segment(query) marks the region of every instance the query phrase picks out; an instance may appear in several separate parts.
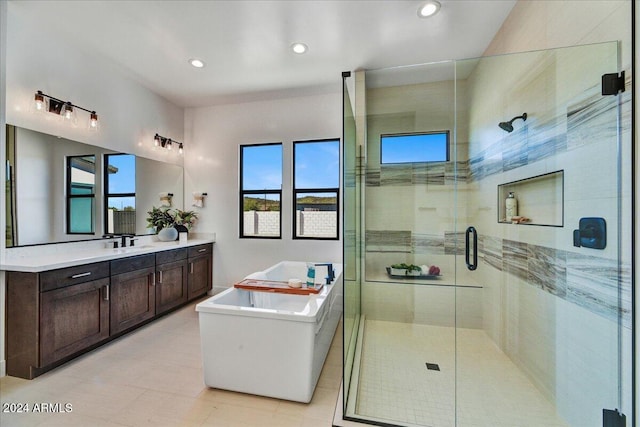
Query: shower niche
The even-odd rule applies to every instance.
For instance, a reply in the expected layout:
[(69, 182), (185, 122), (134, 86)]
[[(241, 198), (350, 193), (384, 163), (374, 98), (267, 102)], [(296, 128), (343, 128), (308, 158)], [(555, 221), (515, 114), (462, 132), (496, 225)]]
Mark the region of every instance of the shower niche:
[[(497, 185), (497, 201), (498, 223), (525, 225), (536, 225), (541, 226), (564, 227), (564, 169), (553, 172)], [(509, 193), (513, 193), (517, 201), (517, 218), (524, 218), (523, 222), (507, 220), (506, 209), (506, 201)]]

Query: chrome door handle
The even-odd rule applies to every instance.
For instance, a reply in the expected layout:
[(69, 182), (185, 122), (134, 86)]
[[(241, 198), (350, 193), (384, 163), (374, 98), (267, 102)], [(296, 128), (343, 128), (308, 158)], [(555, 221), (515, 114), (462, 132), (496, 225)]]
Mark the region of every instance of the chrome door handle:
[(109, 301), (110, 295), (110, 287), (109, 285), (105, 285), (103, 288), (103, 298), (105, 301)]
[(92, 274), (91, 272), (86, 272), (84, 273), (76, 274), (71, 276), (70, 278), (73, 279), (84, 277), (88, 276)]
[(159, 271), (159, 277), (158, 284), (162, 284), (163, 278), (163, 272), (161, 271)]
[(190, 269), (190, 274), (193, 274), (194, 272), (194, 263), (192, 262), (189, 263)]
[(156, 275), (154, 271), (152, 274), (152, 278), (151, 285), (154, 286), (155, 286), (156, 282)]

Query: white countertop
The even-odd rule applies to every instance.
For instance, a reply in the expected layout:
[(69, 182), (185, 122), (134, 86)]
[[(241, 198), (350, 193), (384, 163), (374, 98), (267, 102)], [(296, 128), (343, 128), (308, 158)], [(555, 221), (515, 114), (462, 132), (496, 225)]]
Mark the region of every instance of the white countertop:
[(101, 247), (104, 243), (87, 248), (86, 245), (77, 247), (72, 244), (60, 244), (56, 251), (48, 250), (44, 253), (38, 253), (39, 247), (35, 246), (29, 251), (23, 250), (17, 251), (7, 250), (4, 258), (0, 264), (1, 271), (38, 272), (116, 259), (199, 245), (213, 243), (214, 239), (193, 238), (185, 242), (173, 241), (169, 242), (151, 241), (142, 243), (138, 246), (114, 249)]

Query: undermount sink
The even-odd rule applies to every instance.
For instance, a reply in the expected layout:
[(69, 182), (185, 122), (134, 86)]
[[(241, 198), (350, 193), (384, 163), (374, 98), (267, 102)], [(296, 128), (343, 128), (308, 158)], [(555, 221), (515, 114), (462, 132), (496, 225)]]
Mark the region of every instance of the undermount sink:
[(111, 250), (115, 253), (119, 253), (123, 254), (137, 252), (147, 250), (153, 248), (153, 246), (149, 245), (144, 245), (142, 246), (134, 246), (122, 248), (114, 248)]

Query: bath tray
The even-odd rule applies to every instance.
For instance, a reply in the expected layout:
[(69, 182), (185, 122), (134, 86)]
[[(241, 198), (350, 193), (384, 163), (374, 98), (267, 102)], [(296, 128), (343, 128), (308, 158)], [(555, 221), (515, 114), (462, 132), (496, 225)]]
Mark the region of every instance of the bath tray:
[(250, 279), (245, 279), (240, 282), (233, 285), (236, 288), (257, 291), (304, 295), (315, 294), (319, 293), (324, 286), (324, 284), (320, 284), (313, 288), (294, 288), (289, 286), (287, 282), (274, 281)]
[(419, 275), (415, 276), (409, 275), (397, 275), (391, 274), (391, 269), (390, 267), (386, 267), (387, 274), (391, 277), (394, 278), (410, 279), (415, 280), (422, 280), (426, 279), (430, 280), (435, 279), (442, 277), (442, 275)]

